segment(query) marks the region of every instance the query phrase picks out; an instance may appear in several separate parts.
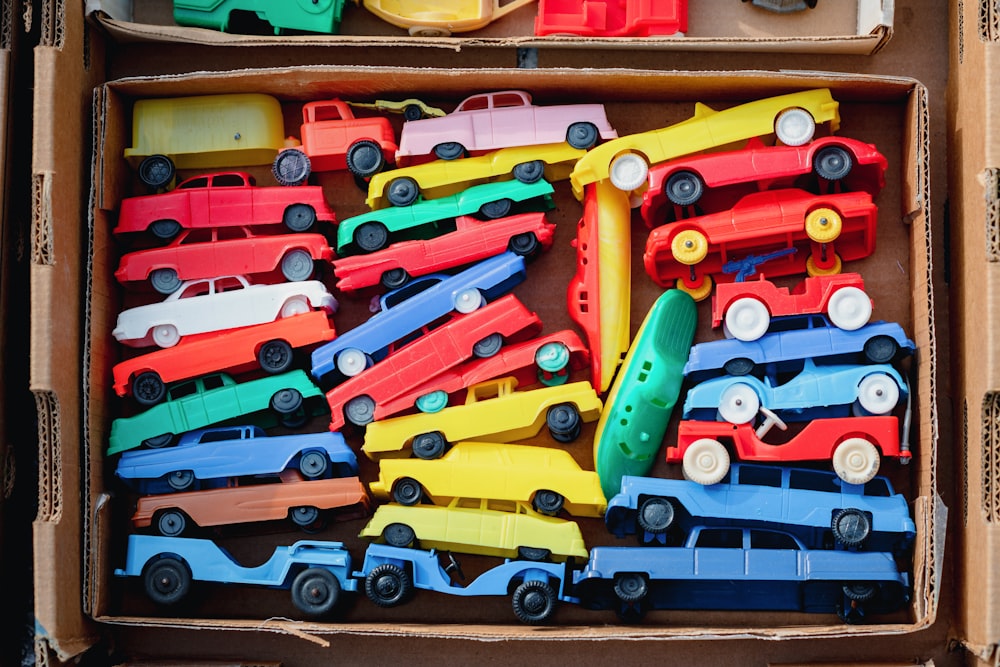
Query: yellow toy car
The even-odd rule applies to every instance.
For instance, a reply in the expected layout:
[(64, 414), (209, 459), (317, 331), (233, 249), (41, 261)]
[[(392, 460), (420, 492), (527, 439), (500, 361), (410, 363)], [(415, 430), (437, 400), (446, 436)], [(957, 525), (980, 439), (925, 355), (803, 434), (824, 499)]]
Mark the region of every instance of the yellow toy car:
[(364, 0), (364, 7), (386, 22), (405, 29), (413, 36), (428, 37), (448, 36), (453, 33), (473, 31), (482, 28), (519, 8), (529, 4), (535, 0), (512, 0), (505, 4), (500, 0)]
[(513, 376), (476, 384), (468, 387), (465, 405), (447, 407), (437, 412), (420, 413), (373, 422), (367, 426), (363, 450), (373, 461), (386, 452), (400, 452), (409, 444), (415, 456), (425, 459), (441, 458), (449, 442), (469, 440), (501, 443), (532, 437), (546, 424), (553, 438), (560, 442), (570, 442), (578, 436), (583, 422), (597, 421), (603, 406), (591, 384), (584, 381), (517, 392), (517, 381)]
[(445, 111), (439, 108), (428, 105), (416, 98), (409, 98), (398, 101), (376, 99), (373, 103), (348, 102), (349, 106), (371, 109), (382, 112), (401, 113), (406, 121), (417, 120), (422, 118), (439, 117), (446, 115)]
[[(525, 503), (501, 503), (486, 500), (455, 499), (446, 506), (423, 505), (407, 506), (396, 504), (381, 505), (359, 536), (380, 541), (392, 546), (431, 549), (526, 560), (563, 562), (570, 558), (588, 559), (588, 553), (579, 527), (575, 522), (542, 515), (534, 511)], [(508, 507), (509, 511), (503, 511), (497, 507)]]
[(383, 459), (380, 463), (379, 479), (369, 485), (374, 497), (386, 500), (391, 499), (403, 505), (415, 505), (426, 497), (434, 505), (444, 505), (459, 497), (474, 497), (505, 501), (529, 502), (538, 513), (553, 516), (564, 509), (573, 516), (601, 517), (606, 509), (606, 502), (597, 472), (583, 471), (567, 451), (554, 448), (478, 442), (459, 442), (438, 461), (415, 459)]
[(376, 174), (369, 183), (366, 203), (372, 211), (389, 206), (407, 206), (416, 202), (419, 196), (429, 199), (449, 196), (477, 184), (514, 178), (524, 183), (533, 183), (544, 177), (549, 182), (568, 179), (578, 159), (586, 153), (585, 149), (574, 148), (564, 141), (559, 143), (505, 148), (480, 156), (456, 160), (440, 160)]
[(756, 137), (774, 134), (782, 144), (794, 146), (803, 145), (813, 138), (817, 124), (829, 123), (830, 133), (839, 129), (839, 103), (833, 99), (829, 89), (815, 89), (757, 100), (717, 112), (705, 104), (697, 103), (692, 118), (665, 128), (624, 136), (591, 149), (577, 164), (570, 177), (574, 193), (581, 200), (584, 186), (607, 178), (619, 189), (630, 192), (639, 190), (647, 184), (648, 166), (685, 155), (722, 147)]

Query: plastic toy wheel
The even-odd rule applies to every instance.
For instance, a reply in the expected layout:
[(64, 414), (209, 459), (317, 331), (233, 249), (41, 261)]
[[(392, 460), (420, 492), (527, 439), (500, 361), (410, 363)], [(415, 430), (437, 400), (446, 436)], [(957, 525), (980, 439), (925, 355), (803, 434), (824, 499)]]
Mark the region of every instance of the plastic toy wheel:
[(410, 275), (403, 268), (394, 268), (383, 272), (379, 282), (387, 289), (392, 290), (403, 286), (411, 279)]
[(568, 402), (554, 406), (549, 409), (546, 416), (546, 423), (552, 437), (556, 442), (569, 443), (576, 439), (580, 434), (582, 427), (582, 419), (576, 407)]
[(459, 313), (466, 314), (474, 311), (484, 304), (484, 300), (479, 290), (475, 288), (468, 288), (458, 292), (455, 296), (454, 305), (454, 310)]
[(309, 420), (309, 415), (303, 410), (299, 410), (295, 412), (279, 416), (279, 424), (286, 428), (294, 429), (302, 426)]
[(534, 183), (541, 179), (544, 174), (544, 163), (540, 160), (535, 160), (518, 164), (513, 169), (513, 175), (515, 179), (523, 183), (528, 184)]
[(320, 518), (320, 511), (317, 507), (311, 506), (298, 506), (290, 509), (289, 514), (292, 522), (296, 525), (303, 528), (307, 528), (317, 523)]
[(518, 548), (518, 559), (536, 562), (541, 562), (545, 560), (549, 557), (551, 552), (548, 549), (522, 546)]
[(473, 355), (478, 358), (488, 358), (497, 354), (503, 346), (503, 337), (498, 333), (493, 333), (476, 342), (473, 346)]
[(308, 616), (321, 616), (330, 612), (338, 602), (341, 589), (339, 581), (333, 573), (324, 568), (312, 567), (299, 572), (293, 580), (291, 587), (292, 602), (297, 609)]
[(759, 397), (750, 385), (740, 382), (732, 384), (724, 390), (720, 398), (718, 409), (719, 415), (722, 420), (735, 424), (743, 424), (751, 422), (756, 416), (761, 406)]
[(336, 356), (335, 363), (337, 370), (346, 377), (353, 377), (359, 374), (367, 368), (368, 364), (368, 356), (358, 348), (346, 348)]
[(869, 322), (872, 312), (872, 301), (864, 291), (856, 287), (847, 286), (838, 290), (831, 295), (827, 307), (827, 312), (832, 323), (840, 329), (852, 331), (860, 328)]
[(755, 432), (758, 439), (763, 439), (775, 425), (782, 431), (787, 430), (787, 424), (770, 409), (760, 406), (760, 414), (764, 416), (764, 420), (758, 427)]
[(563, 508), (566, 499), (559, 493), (549, 490), (539, 490), (535, 495), (533, 502), (533, 506), (535, 510), (542, 514), (554, 516)]
[(161, 294), (168, 295), (173, 293), (180, 287), (181, 283), (176, 271), (172, 269), (157, 269), (152, 272), (149, 277), (150, 283), (154, 290)]
[(508, 215), (512, 207), (512, 201), (508, 197), (494, 201), (485, 203), (479, 209), (480, 214), (485, 218), (490, 219), (498, 219)]
[(465, 155), (465, 148), (460, 143), (454, 142), (445, 142), (434, 147), (433, 151), (436, 157), (443, 160), (455, 160)]
[(609, 178), (612, 184), (620, 190), (627, 192), (639, 189), (646, 183), (648, 172), (648, 165), (644, 157), (635, 153), (628, 152), (614, 158), (609, 167)]
[(853, 437), (845, 440), (837, 445), (832, 456), (832, 462), (834, 470), (840, 479), (851, 484), (864, 484), (874, 478), (880, 468), (880, 455), (874, 444), (864, 438), (858, 437)]
[(190, 570), (186, 564), (177, 558), (162, 556), (147, 565), (143, 576), (144, 586), (147, 596), (155, 603), (161, 605), (174, 605), (180, 602), (189, 594), (192, 581), (192, 576)]
[(648, 592), (648, 585), (643, 575), (636, 573), (622, 573), (615, 577), (613, 588), (615, 593), (620, 600), (626, 602), (635, 602), (644, 598)]
[(308, 156), (302, 151), (298, 149), (287, 149), (278, 153), (272, 164), (272, 173), (279, 184), (285, 186), (296, 186), (305, 183), (311, 173), (311, 162)]
[(843, 585), (843, 592), (846, 597), (852, 601), (861, 602), (868, 601), (874, 598), (877, 592), (877, 585), (872, 582), (852, 582)]
[(394, 500), (402, 505), (411, 506), (418, 504), (423, 496), (422, 488), (419, 482), (412, 478), (408, 477), (403, 477), (397, 481), (393, 488), (392, 495)]
[(167, 241), (171, 240), (178, 235), (181, 230), (180, 224), (174, 220), (167, 219), (163, 220), (157, 220), (150, 224), (148, 229), (152, 235), (159, 239)]
[(193, 471), (189, 470), (179, 470), (169, 473), (167, 476), (168, 485), (174, 490), (179, 491), (183, 491), (188, 489), (193, 485), (195, 478)]
[(312, 257), (307, 251), (300, 249), (293, 249), (285, 254), (281, 261), (281, 271), (286, 280), (291, 282), (306, 281), (313, 275), (315, 268)]
[(676, 288), (690, 296), (696, 302), (704, 300), (710, 296), (713, 288), (713, 281), (711, 277), (706, 275), (702, 277), (701, 282), (693, 286), (687, 284), (686, 280), (680, 279), (676, 281)]
[(826, 262), (819, 261), (814, 255), (810, 255), (806, 261), (806, 266), (807, 274), (812, 277), (839, 274), (842, 270), (842, 260), (836, 253), (832, 253), (832, 257)]
[(278, 391), (273, 394), (270, 401), (270, 408), (280, 415), (286, 415), (294, 413), (302, 407), (303, 401), (302, 395), (297, 389), (291, 388), (286, 388)]
[(356, 176), (365, 179), (369, 178), (382, 170), (385, 164), (385, 160), (380, 147), (376, 142), (369, 140), (357, 141), (346, 152), (346, 165), (349, 171)]
[(512, 598), (512, 606), (515, 616), (522, 622), (528, 624), (540, 624), (549, 620), (554, 613), (556, 604), (556, 593), (547, 582), (533, 580), (522, 582), (514, 591)]
[(285, 318), (303, 314), (309, 312), (310, 308), (308, 301), (305, 297), (292, 297), (285, 302), (282, 307), (280, 313), (280, 317)]
[(803, 108), (790, 108), (779, 113), (774, 122), (775, 134), (780, 142), (788, 146), (800, 146), (809, 142), (814, 137), (816, 124), (811, 114)]
[(636, 518), (639, 528), (648, 533), (656, 535), (665, 533), (673, 525), (675, 518), (675, 510), (671, 502), (665, 498), (653, 497), (642, 502), (638, 509)]
[(842, 218), (837, 212), (829, 208), (818, 208), (808, 213), (805, 219), (805, 230), (810, 239), (819, 243), (831, 243), (838, 238), (842, 230)]
[(688, 448), (683, 455), (682, 467), (685, 478), (700, 484), (709, 485), (717, 483), (724, 478), (729, 469), (730, 463), (730, 458), (726, 449), (719, 441), (707, 438), (695, 440)]
[(858, 387), (858, 403), (868, 414), (877, 415), (884, 415), (890, 413), (895, 407), (899, 399), (899, 388), (895, 381), (890, 375), (883, 373), (874, 373), (863, 378)]
[(664, 193), (670, 202), (679, 206), (690, 206), (696, 203), (704, 193), (704, 185), (701, 179), (691, 171), (678, 171), (670, 176), (664, 185)]
[(593, 123), (587, 122), (575, 122), (570, 125), (567, 131), (566, 140), (569, 145), (574, 148), (586, 150), (592, 148), (597, 142), (599, 135), (598, 129)]
[(866, 341), (863, 348), (865, 356), (870, 362), (882, 364), (889, 363), (894, 359), (899, 350), (899, 346), (897, 342), (889, 336), (879, 335), (871, 338)]
[(839, 543), (848, 547), (858, 547), (867, 539), (871, 531), (871, 521), (866, 513), (854, 508), (846, 508), (837, 511), (831, 519), (831, 529), (834, 539)]
[(412, 584), (408, 575), (401, 567), (391, 563), (385, 563), (374, 568), (365, 578), (365, 591), (368, 598), (379, 607), (393, 607), (406, 601), (412, 593)]
[(428, 460), (438, 459), (443, 455), (447, 444), (444, 436), (439, 432), (435, 431), (418, 435), (414, 438), (411, 446), (414, 454), (417, 458)]
[(516, 254), (529, 259), (533, 258), (539, 251), (540, 245), (534, 233), (528, 232), (512, 236), (508, 244), (508, 249)]
[(558, 342), (551, 342), (543, 345), (536, 351), (534, 359), (535, 363), (540, 370), (552, 374), (559, 373), (568, 366), (570, 358), (570, 353), (569, 349), (565, 344)]
[(152, 333), (153, 342), (158, 346), (162, 348), (167, 348), (175, 346), (180, 340), (180, 335), (176, 327), (170, 324), (162, 324), (154, 327)]
[(438, 412), (448, 405), (448, 394), (442, 390), (435, 390), (419, 397), (415, 400), (415, 405), (419, 411), (427, 413), (434, 413)]
[(143, 440), (141, 444), (149, 448), (157, 449), (170, 445), (174, 437), (172, 433), (166, 433)]
[(448, 30), (443, 28), (428, 26), (413, 26), (408, 29), (409, 35), (417, 37), (449, 37), (452, 33)]
[(187, 520), (183, 512), (176, 510), (164, 510), (158, 514), (156, 521), (157, 530), (161, 535), (169, 537), (177, 537), (182, 535), (185, 531), (187, 527)]
[(830, 146), (819, 151), (813, 159), (813, 169), (820, 178), (831, 181), (838, 181), (848, 176), (853, 168), (853, 161), (850, 154), (844, 149), (837, 146)]
[(394, 206), (403, 207), (408, 206), (414, 203), (419, 195), (419, 187), (414, 179), (407, 177), (401, 177), (391, 180), (386, 189), (386, 197), (390, 204)]
[(298, 233), (305, 232), (311, 229), (317, 220), (317, 216), (313, 207), (306, 204), (297, 203), (289, 206), (284, 211), (282, 220), (285, 227), (294, 233)]
[(734, 376), (742, 376), (750, 374), (753, 370), (755, 366), (754, 362), (747, 358), (735, 358), (727, 361), (723, 364), (723, 369), (726, 374)]
[(328, 469), (329, 465), (327, 457), (324, 453), (317, 451), (309, 451), (301, 454), (298, 466), (299, 472), (305, 477), (311, 479), (318, 479), (324, 476)]
[(373, 421), (374, 417), (375, 405), (375, 401), (366, 395), (362, 395), (354, 398), (347, 402), (345, 409), (345, 416), (348, 421), (358, 426), (363, 426)]
[(165, 187), (173, 180), (175, 173), (175, 165), (169, 157), (159, 154), (155, 154), (146, 157), (141, 162), (138, 170), (138, 174), (141, 181), (151, 189), (160, 189)]
[(143, 406), (152, 406), (162, 401), (166, 393), (165, 385), (159, 375), (153, 371), (148, 371), (142, 373), (133, 380), (132, 385), (132, 393), (137, 403)]
[(363, 253), (369, 253), (377, 251), (385, 247), (388, 243), (389, 234), (387, 229), (382, 223), (376, 222), (367, 222), (358, 227), (354, 234), (354, 243)]
[(725, 316), (725, 324), (734, 338), (747, 342), (757, 340), (767, 332), (770, 322), (770, 314), (765, 304), (759, 300), (751, 297), (745, 297), (736, 300), (727, 308)]
[(293, 351), (291, 347), (287, 342), (280, 340), (274, 340), (264, 343), (260, 349), (257, 356), (260, 367), (266, 372), (270, 374), (278, 374), (289, 370), (293, 361)]
[(409, 104), (404, 107), (403, 112), (404, 121), (413, 121), (423, 119), (423, 112), (419, 105), (413, 104)]
[(396, 547), (404, 548), (413, 545), (416, 539), (414, 531), (410, 526), (400, 523), (393, 523), (386, 526), (383, 532), (383, 536), (387, 544)]
[(689, 229), (678, 233), (671, 242), (671, 253), (677, 262), (687, 265), (694, 265), (704, 260), (708, 253), (709, 245), (706, 236), (697, 230)]

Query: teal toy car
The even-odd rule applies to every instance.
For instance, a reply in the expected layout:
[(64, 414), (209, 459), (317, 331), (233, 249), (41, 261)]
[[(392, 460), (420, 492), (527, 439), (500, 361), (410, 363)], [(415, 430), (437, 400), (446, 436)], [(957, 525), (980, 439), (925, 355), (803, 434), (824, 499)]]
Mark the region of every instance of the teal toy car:
[(291, 30), (330, 34), (338, 34), (345, 0), (285, 0), (281, 2), (270, 0), (174, 0), (174, 20), (178, 25), (207, 28), (225, 32), (229, 30), (231, 16), (234, 11), (254, 12), (259, 19), (273, 26), (275, 35), (281, 35), (284, 31)]
[(337, 231), (337, 255), (341, 257), (354, 254), (375, 252), (395, 241), (432, 238), (455, 230), (454, 217), (477, 214), (483, 218), (491, 220), (509, 215), (515, 203), (537, 200), (540, 204), (531, 210), (547, 210), (553, 208), (552, 196), (554, 189), (547, 181), (541, 179), (531, 184), (515, 180), (490, 183), (474, 186), (454, 195), (432, 199), (419, 199), (412, 206), (384, 208), (340, 221)]
[(311, 413), (305, 401), (323, 395), (302, 369), (237, 384), (228, 374), (212, 374), (174, 385), (168, 391), (164, 402), (134, 416), (115, 419), (112, 423), (107, 456), (141, 446), (162, 447), (172, 444), (177, 434), (223, 422), (255, 413), (271, 410), (258, 425), (265, 427), (278, 423), (290, 427), (302, 425)]

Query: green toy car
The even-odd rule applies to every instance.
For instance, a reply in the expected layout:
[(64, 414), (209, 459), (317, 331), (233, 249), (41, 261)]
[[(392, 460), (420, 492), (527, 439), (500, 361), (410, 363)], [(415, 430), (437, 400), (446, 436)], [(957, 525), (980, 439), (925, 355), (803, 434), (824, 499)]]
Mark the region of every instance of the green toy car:
[(287, 30), (332, 34), (338, 34), (345, 0), (285, 0), (278, 2), (271, 0), (174, 0), (174, 20), (178, 25), (199, 27), (224, 31), (229, 31), (231, 16), (234, 11), (253, 12), (260, 19), (273, 27), (275, 35), (280, 35)]

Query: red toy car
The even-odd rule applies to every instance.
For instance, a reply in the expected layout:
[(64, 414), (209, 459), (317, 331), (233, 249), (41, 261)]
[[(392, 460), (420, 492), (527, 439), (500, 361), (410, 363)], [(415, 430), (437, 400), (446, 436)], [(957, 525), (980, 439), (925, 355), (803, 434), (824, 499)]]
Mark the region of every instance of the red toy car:
[(166, 384), (219, 371), (226, 371), (233, 374), (259, 368), (272, 375), (291, 370), (294, 349), (331, 340), (336, 337), (336, 332), (327, 314), (322, 311), (311, 311), (306, 313), (263, 324), (185, 337), (183, 342), (173, 347), (165, 348), (120, 362), (113, 367), (114, 389), (118, 396), (132, 395), (140, 405), (149, 406), (159, 403), (166, 395)]
[(713, 282), (740, 281), (753, 274), (759, 264), (766, 262), (766, 274), (773, 276), (802, 274), (816, 275), (840, 272), (842, 262), (868, 257), (875, 249), (877, 209), (869, 193), (861, 192), (815, 195), (799, 189), (792, 188), (752, 193), (742, 198), (732, 209), (715, 214), (696, 217), (657, 227), (648, 236), (644, 257), (646, 272), (658, 284), (664, 287), (676, 286), (701, 301), (710, 294)]
[(386, 289), (395, 289), (402, 286), (412, 278), (474, 262), (510, 250), (529, 259), (551, 246), (556, 226), (546, 221), (544, 212), (531, 212), (485, 222), (471, 216), (460, 216), (455, 219), (456, 230), (428, 240), (415, 240), (396, 243), (383, 250), (371, 254), (345, 257), (333, 263), (339, 291), (348, 292), (381, 283)]
[(224, 275), (247, 275), (253, 277), (254, 283), (307, 280), (313, 276), (316, 262), (332, 262), (334, 252), (322, 234), (292, 234), (256, 235), (249, 227), (221, 227), (213, 229), (195, 229), (183, 231), (166, 246), (136, 251), (123, 256), (114, 277), (123, 285), (147, 281), (160, 294), (170, 294), (177, 290), (182, 282)]
[(687, 32), (687, 0), (540, 0), (535, 25), (535, 34), (540, 36), (558, 34), (610, 37), (673, 35)]
[(386, 358), (328, 391), (326, 397), (331, 409), (330, 430), (337, 431), (348, 422), (361, 426), (394, 413), (398, 408), (389, 411), (386, 406), (421, 383), (475, 356), (488, 357), (499, 352), (505, 342), (515, 342), (536, 336), (541, 328), (541, 321), (513, 295), (507, 295), (468, 314), (450, 314), (444, 323), (390, 352)]
[(290, 147), (279, 152), (272, 166), (273, 175), (281, 185), (303, 185), (312, 172), (320, 172), (348, 170), (358, 178), (367, 179), (382, 170), (386, 164), (394, 162), (397, 145), (390, 121), (383, 117), (356, 118), (347, 103), (338, 99), (310, 102), (302, 106), (303, 122), (300, 129), (301, 145), (292, 137), (285, 141)]
[(866, 191), (875, 198), (884, 185), (887, 161), (874, 145), (843, 137), (831, 136), (817, 139), (803, 146), (766, 146), (758, 139), (751, 140), (744, 149), (686, 157), (653, 166), (649, 169), (648, 184), (640, 209), (643, 218), (649, 228), (695, 215), (718, 212), (731, 207), (742, 196), (754, 191), (796, 186), (821, 194), (836, 191)]
[(257, 187), (252, 176), (243, 172), (222, 172), (188, 178), (170, 192), (123, 199), (120, 207), (118, 223), (114, 230), (116, 234), (150, 231), (157, 238), (168, 240), (174, 237), (183, 229), (234, 226), (270, 226), (283, 224), (292, 232), (309, 231), (317, 221), (333, 223), (337, 220), (319, 186), (291, 189), (278, 187)]

